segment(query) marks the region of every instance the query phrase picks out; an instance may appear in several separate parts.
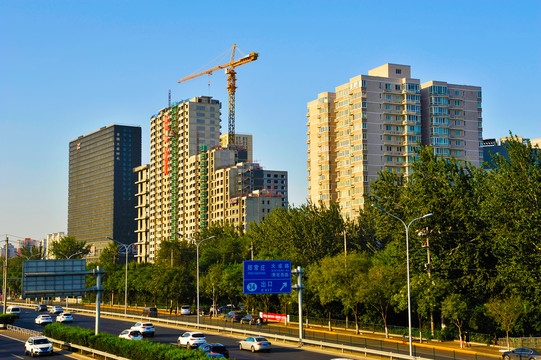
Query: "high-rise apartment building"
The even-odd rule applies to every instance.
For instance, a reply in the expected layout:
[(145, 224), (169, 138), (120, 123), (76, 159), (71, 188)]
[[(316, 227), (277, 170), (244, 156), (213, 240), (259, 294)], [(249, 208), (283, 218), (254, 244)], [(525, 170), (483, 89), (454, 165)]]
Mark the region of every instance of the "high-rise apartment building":
[[(139, 201), (138, 232), (141, 241), (146, 241), (140, 253), (140, 261), (154, 261), (162, 240), (177, 239), (192, 239), (204, 229), (212, 224), (229, 223), (241, 229), (247, 229), (251, 221), (258, 221), (262, 219), (261, 213), (268, 213), (269, 206), (287, 206), (287, 172), (272, 172), (281, 175), (280, 184), (264, 187), (264, 177), (267, 173), (258, 165), (250, 161), (252, 150), (252, 135), (235, 134), (235, 144), (229, 144), (226, 136), (220, 136), (220, 102), (210, 97), (201, 96), (173, 104), (151, 117), (151, 141), (150, 164), (148, 172), (148, 204), (144, 206), (143, 191), (139, 190)], [(260, 214), (251, 206), (254, 200), (244, 198), (255, 198), (259, 196), (266, 198), (265, 206), (260, 206)], [(144, 178), (142, 166), (138, 171), (140, 179)], [(140, 221), (145, 215), (148, 210), (148, 222)]]
[(411, 69), (409, 65), (386, 64), (369, 71), (367, 75), (356, 76), (347, 83), (336, 87), (334, 92), (320, 93), (317, 99), (308, 103), (307, 126), (309, 198), (312, 202), (327, 205), (332, 201), (338, 202), (344, 217), (354, 217), (364, 205), (364, 196), (369, 189), (370, 182), (376, 179), (379, 171), (385, 168), (397, 173), (408, 174), (415, 155), (415, 148), (418, 143), (433, 145), (436, 153), (448, 157), (452, 156), (479, 165), (482, 161), (481, 87), (456, 85), (433, 81), (421, 84), (420, 80), (411, 77)]
[(96, 259), (109, 242), (106, 237), (111, 237), (120, 242), (129, 244), (137, 241), (135, 220), (137, 216), (136, 206), (137, 178), (132, 169), (141, 165), (141, 127), (118, 125), (113, 124), (86, 135), (81, 136), (71, 141), (69, 145), (69, 182), (68, 217), (68, 235), (87, 242), (91, 247), (90, 260)]

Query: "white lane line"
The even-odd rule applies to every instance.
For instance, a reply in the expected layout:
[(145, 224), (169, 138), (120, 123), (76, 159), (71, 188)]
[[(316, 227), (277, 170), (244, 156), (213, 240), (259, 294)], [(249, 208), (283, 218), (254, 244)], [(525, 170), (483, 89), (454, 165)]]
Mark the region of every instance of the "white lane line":
[(22, 359), (24, 358), (20, 356), (12, 353), (10, 355), (20, 359)]

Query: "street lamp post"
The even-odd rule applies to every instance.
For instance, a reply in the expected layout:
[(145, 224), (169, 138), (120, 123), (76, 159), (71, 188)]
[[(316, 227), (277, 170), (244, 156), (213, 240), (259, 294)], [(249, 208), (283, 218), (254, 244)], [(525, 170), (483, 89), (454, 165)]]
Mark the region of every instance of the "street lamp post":
[(411, 313), (411, 306), (410, 283), (410, 277), (409, 254), (409, 228), (412, 223), (416, 221), (433, 215), (429, 213), (422, 216), (414, 219), (410, 221), (408, 225), (400, 218), (388, 212), (382, 208), (374, 204), (371, 205), (376, 208), (390, 216), (400, 221), (404, 225), (406, 234), (406, 243), (407, 265), (407, 278), (408, 312), (408, 319), (409, 341), (409, 353), (410, 357), (413, 356), (412, 345), (412, 336)]
[(125, 302), (124, 313), (126, 316), (127, 312), (127, 289), (128, 269), (128, 259), (129, 249), (134, 245), (138, 244), (138, 242), (137, 242), (130, 244), (125, 244), (118, 241), (110, 237), (107, 237), (107, 239), (111, 240), (123, 247), (125, 248)]
[(197, 244), (196, 245), (196, 251), (197, 267), (196, 271), (197, 281), (197, 307), (196, 311), (197, 319), (197, 323), (199, 326), (200, 320), (200, 306), (199, 302), (200, 298), (199, 283), (199, 245), (203, 242), (210, 239), (214, 238), (216, 236), (212, 236), (199, 241), (200, 242), (196, 242), (196, 240), (183, 236), (177, 232), (174, 234), (176, 234), (188, 240), (192, 241)]

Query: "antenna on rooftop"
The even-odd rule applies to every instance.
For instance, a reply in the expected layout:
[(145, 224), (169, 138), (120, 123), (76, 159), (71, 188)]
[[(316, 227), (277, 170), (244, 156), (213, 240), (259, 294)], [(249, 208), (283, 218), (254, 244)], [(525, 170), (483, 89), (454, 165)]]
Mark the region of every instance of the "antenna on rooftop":
[(170, 109), (171, 105), (171, 91), (169, 88), (168, 97), (168, 106)]

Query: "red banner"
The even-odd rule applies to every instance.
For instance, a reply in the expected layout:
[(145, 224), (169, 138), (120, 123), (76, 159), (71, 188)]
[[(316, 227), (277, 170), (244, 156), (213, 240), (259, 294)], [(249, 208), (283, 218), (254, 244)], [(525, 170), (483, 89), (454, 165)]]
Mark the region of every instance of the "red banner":
[(286, 321), (286, 317), (288, 318), (290, 317), (284, 314), (280, 314), (266, 313), (260, 312), (259, 315), (262, 319), (264, 319), (272, 321)]

